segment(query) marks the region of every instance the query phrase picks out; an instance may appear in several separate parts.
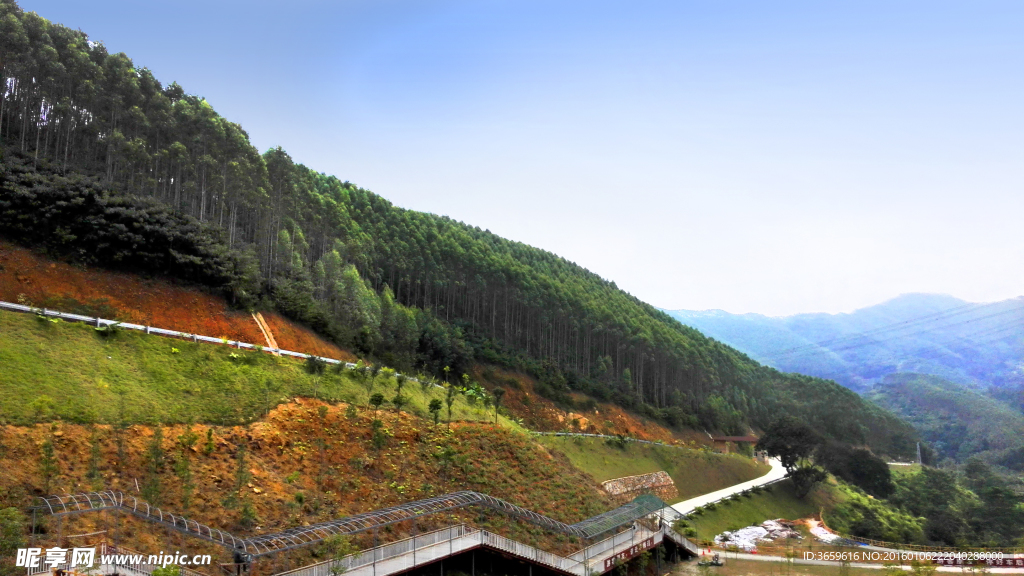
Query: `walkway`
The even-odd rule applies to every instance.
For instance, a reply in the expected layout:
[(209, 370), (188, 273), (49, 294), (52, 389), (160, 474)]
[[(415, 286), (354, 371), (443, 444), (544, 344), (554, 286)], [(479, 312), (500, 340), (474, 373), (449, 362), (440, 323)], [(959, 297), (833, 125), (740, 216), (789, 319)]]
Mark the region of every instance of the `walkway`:
[(778, 459), (770, 459), (771, 470), (766, 474), (758, 478), (686, 500), (671, 506), (674, 510), (682, 514), (688, 514), (697, 508), (749, 489), (778, 481), (785, 477), (786, 471)]
[(461, 525), (417, 536), (354, 554), (339, 561), (327, 561), (280, 573), (275, 576), (330, 576), (342, 568), (347, 576), (389, 576), (480, 548), (499, 551), (571, 576), (588, 576), (605, 573), (615, 568), (617, 560), (625, 561), (659, 545), (667, 538), (677, 543), (684, 542), (690, 549), (695, 550), (692, 544), (665, 527), (655, 532), (640, 525), (594, 544), (568, 557), (553, 554), (490, 532)]

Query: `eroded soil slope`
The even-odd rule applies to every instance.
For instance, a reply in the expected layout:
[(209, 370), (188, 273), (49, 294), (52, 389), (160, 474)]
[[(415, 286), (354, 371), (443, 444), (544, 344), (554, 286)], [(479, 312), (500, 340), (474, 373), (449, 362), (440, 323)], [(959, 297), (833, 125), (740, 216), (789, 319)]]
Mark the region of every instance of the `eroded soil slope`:
[[(0, 459), (0, 505), (26, 505), (32, 495), (73, 493), (110, 489), (147, 497), (170, 510), (182, 512), (202, 522), (240, 534), (266, 533), (463, 489), (482, 491), (567, 522), (575, 522), (615, 506), (590, 478), (573, 467), (567, 460), (547, 453), (524, 434), (485, 424), (456, 424), (450, 429), (404, 413), (367, 409), (300, 399), (275, 408), (265, 420), (246, 426), (224, 427), (192, 426), (196, 442), (187, 448), (189, 428), (181, 425), (160, 427), (161, 441), (157, 442), (155, 426), (85, 426), (56, 422), (27, 427), (3, 426)], [(466, 513), (427, 517), (416, 523), (418, 531), (465, 520), (547, 547), (572, 547), (567, 540), (505, 518), (471, 509)], [(123, 525), (123, 543), (139, 550), (163, 549), (182, 544), (179, 536), (134, 522)], [(63, 535), (113, 528), (110, 519), (78, 515), (59, 527)], [(383, 538), (394, 538), (412, 529), (404, 524), (392, 528)], [(371, 422), (377, 417), (384, 423), (375, 443)], [(57, 525), (50, 521), (51, 538), (56, 537)], [(53, 446), (53, 461), (47, 459), (48, 444)], [(315, 552), (315, 548), (299, 554), (300, 560)]]
[[(99, 316), (175, 330), (265, 345), (265, 339), (249, 312), (231, 309), (223, 299), (199, 288), (179, 285), (165, 280), (72, 265), (44, 257), (27, 249), (0, 240), (0, 300), (17, 302), (69, 312)], [(321, 338), (307, 328), (296, 324), (271, 311), (262, 313), (270, 326), (279, 346), (286, 349), (341, 359), (355, 359), (352, 354)]]

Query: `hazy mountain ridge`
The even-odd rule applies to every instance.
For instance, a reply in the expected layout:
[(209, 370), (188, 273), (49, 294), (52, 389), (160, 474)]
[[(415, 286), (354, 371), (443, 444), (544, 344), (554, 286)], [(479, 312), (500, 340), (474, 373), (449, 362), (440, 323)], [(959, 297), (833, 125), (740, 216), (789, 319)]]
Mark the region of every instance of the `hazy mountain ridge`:
[(788, 372), (796, 372), (831, 379), (856, 390), (865, 390), (888, 374), (910, 372), (936, 375), (962, 384), (1006, 386), (1021, 383), (1021, 360), (1024, 356), (1024, 297), (986, 304), (970, 303), (947, 295), (925, 294), (906, 294), (883, 303), (843, 314), (802, 314), (785, 317), (770, 317), (758, 314), (732, 314), (720, 310), (702, 311), (666, 311), (681, 322), (742, 351), (758, 361)]

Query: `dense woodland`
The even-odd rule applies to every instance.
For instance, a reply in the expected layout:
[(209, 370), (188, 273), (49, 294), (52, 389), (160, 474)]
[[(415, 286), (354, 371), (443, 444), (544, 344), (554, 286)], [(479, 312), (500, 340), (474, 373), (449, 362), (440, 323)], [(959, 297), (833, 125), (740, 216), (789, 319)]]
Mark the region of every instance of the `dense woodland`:
[(955, 466), (975, 457), (991, 465), (1017, 472), (1024, 471), (1024, 415), (1008, 400), (1014, 389), (994, 389), (1004, 393), (1004, 397), (986, 395), (983, 391), (925, 374), (894, 374), (888, 376), (871, 390), (868, 398), (900, 415), (915, 426), (935, 453), (935, 461), (944, 466)]
[(240, 307), (272, 306), (367, 356), (404, 369), (428, 370), (442, 377), (465, 372), (472, 361), (499, 364), (529, 371), (541, 382), (541, 392), (565, 403), (573, 390), (617, 403), (674, 424), (741, 433), (748, 425), (763, 427), (780, 412), (800, 416), (829, 437), (871, 446), (894, 455), (910, 452), (912, 431), (905, 423), (832, 382), (774, 371), (676, 321), (592, 273), (558, 256), (444, 217), (397, 208), (374, 193), (298, 164), (280, 147), (259, 154), (241, 127), (218, 115), (204, 98), (186, 93), (176, 82), (166, 86), (123, 54), (112, 54), (81, 32), (54, 24), (8, 0), (0, 0), (0, 134), (4, 149), (0, 212), (0, 230), (13, 239), (89, 263), (179, 278), (221, 290)]

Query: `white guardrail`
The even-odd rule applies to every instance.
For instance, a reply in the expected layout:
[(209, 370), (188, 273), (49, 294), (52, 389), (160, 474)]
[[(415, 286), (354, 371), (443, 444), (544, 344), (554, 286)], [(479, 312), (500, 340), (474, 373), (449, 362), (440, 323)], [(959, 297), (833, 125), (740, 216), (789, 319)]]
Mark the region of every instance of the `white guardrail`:
[[(140, 331), (146, 333), (200, 342), (223, 344), (240, 349), (259, 350), (307, 360), (311, 355), (292, 351), (261, 346), (243, 342), (154, 327), (101, 318), (61, 312), (47, 309), (0, 301), (0, 309), (18, 312), (35, 314), (50, 318), (58, 318), (63, 320), (87, 323), (99, 328), (114, 326), (125, 329)], [(325, 357), (317, 357), (325, 362), (332, 364), (343, 364), (354, 369), (355, 364)]]
[(621, 439), (625, 441), (680, 449), (693, 450), (692, 448), (670, 444), (659, 441), (652, 441), (635, 438), (632, 437), (600, 434), (586, 433), (556, 432), (548, 432), (530, 431), (531, 434), (538, 435), (564, 437), (584, 437), (588, 438)]
[[(88, 323), (98, 328), (115, 326), (119, 328), (192, 341), (227, 345), (238, 349), (257, 350), (302, 359), (309, 359), (313, 355), (232, 340), (124, 322), (114, 320), (68, 313), (42, 308), (33, 307), (25, 305), (0, 301), (0, 310), (34, 314), (49, 318), (57, 318), (68, 321)], [(347, 368), (354, 369), (357, 364), (327, 357), (315, 356), (320, 360), (326, 363), (335, 365), (342, 364)], [(406, 375), (409, 382), (420, 383), (419, 379)], [(395, 376), (401, 375), (396, 372)]]

